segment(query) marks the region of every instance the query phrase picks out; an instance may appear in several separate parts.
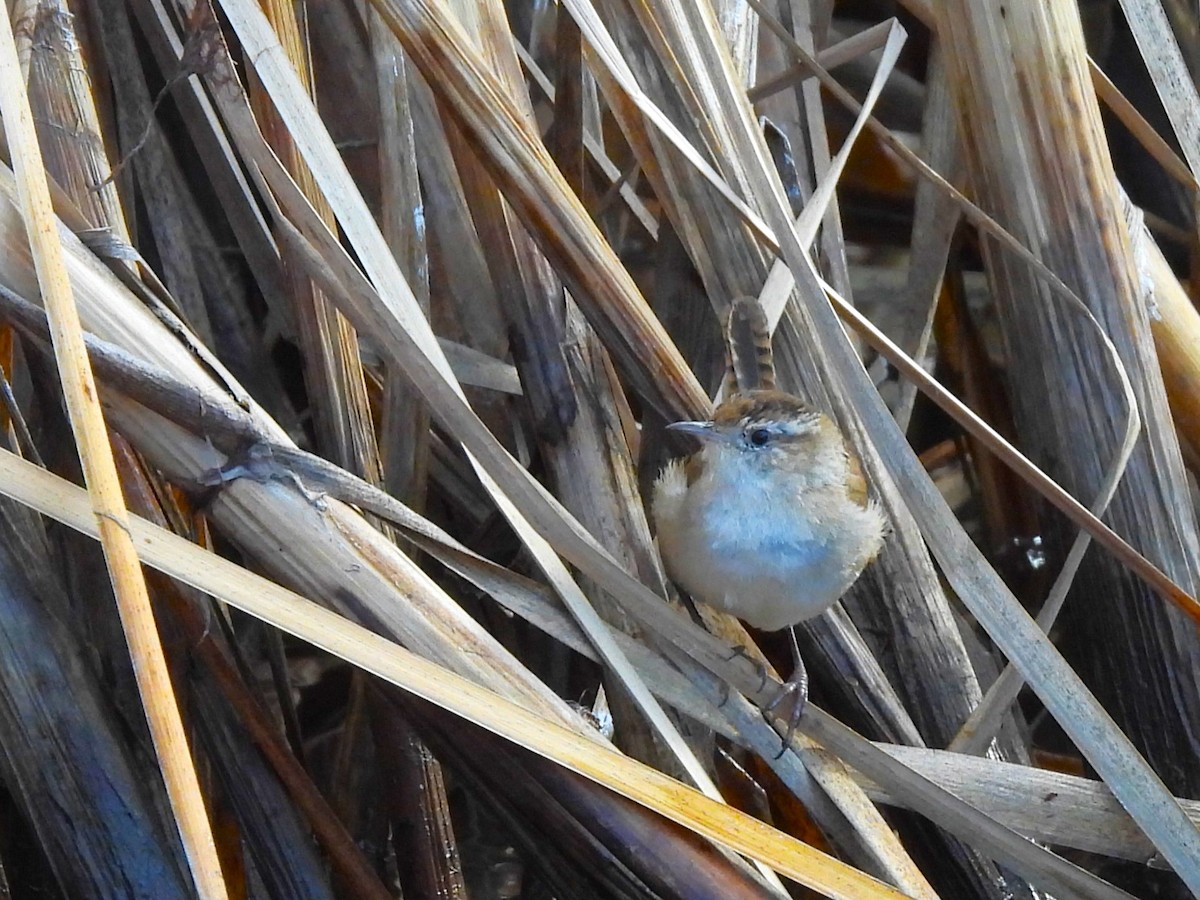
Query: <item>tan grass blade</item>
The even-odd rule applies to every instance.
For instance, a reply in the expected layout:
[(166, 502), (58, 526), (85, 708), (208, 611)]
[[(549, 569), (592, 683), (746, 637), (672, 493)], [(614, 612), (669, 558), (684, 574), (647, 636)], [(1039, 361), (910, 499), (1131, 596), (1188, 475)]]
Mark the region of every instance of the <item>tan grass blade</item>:
[[(894, 20), (887, 33), (887, 39), (868, 92), (854, 123), (837, 154), (795, 224), (796, 232), (803, 246), (810, 247), (816, 236), (850, 154), (868, 120), (904, 45), (906, 33)], [(760, 292), (759, 299), (773, 327), (780, 319), (784, 306), (792, 291), (794, 280), (783, 260), (777, 260)]]
[[(926, 359), (931, 345), (939, 300), (943, 292), (944, 279), (955, 236), (962, 218), (958, 205), (930, 180), (922, 180), (916, 186), (908, 270), (903, 289), (892, 306), (900, 329), (892, 333), (897, 345), (915, 359)], [(932, 45), (926, 73), (926, 97), (922, 120), (921, 147), (932, 169), (948, 173), (952, 182), (962, 167), (960, 143), (943, 55), (939, 46)], [(899, 385), (899, 397), (890, 405), (902, 430), (908, 432), (918, 391), (915, 382), (904, 378)]]
[[(814, 58), (825, 68), (831, 69), (878, 49), (886, 44), (893, 26), (889, 21), (876, 24), (818, 52)], [(769, 79), (757, 83), (747, 91), (749, 100), (756, 105), (766, 98), (812, 76), (804, 66), (796, 63)]]
[(1093, 61), (1089, 60), (1092, 83), (1098, 97), (1130, 131), (1144, 148), (1163, 168), (1170, 176), (1190, 190), (1195, 191), (1200, 187), (1196, 177), (1171, 146), (1143, 116), (1139, 110), (1125, 97), (1111, 80)]
[(81, 326), (65, 266), (37, 140), (9, 20), (6, 14), (0, 24), (0, 105), (17, 179), (17, 192), (50, 325), (63, 391), (86, 479), (90, 511), (105, 554), (150, 731), (197, 891), (205, 898), (222, 898), (227, 895), (214, 840), (151, 608), (147, 589), (129, 530), (129, 521), (94, 381), (83, 342)]
[(643, 91), (590, 0), (564, 0), (563, 8), (569, 12), (585, 37), (592, 51), (603, 61), (609, 72), (641, 112), (709, 182), (729, 203), (743, 221), (762, 237), (770, 239), (770, 229), (758, 214), (747, 205), (661, 110)]
[[(297, 322), (308, 392), (321, 448), (329, 455), (376, 484), (382, 476), (379, 452), (367, 402), (365, 378), (356, 335), (347, 321), (301, 273), (295, 273), (288, 259), (283, 259), (286, 290)], [(285, 127), (281, 124), (262, 88), (251, 88), (265, 135), (277, 154), (323, 219), (333, 227), (335, 218), (316, 185), (313, 173), (300, 157)], [(299, 82), (299, 88), (312, 96), (313, 76), (309, 62), (310, 48), (293, 4), (284, 0), (269, 0), (261, 5)]]
[(1190, 457), (1189, 463), (1195, 472), (1200, 465), (1200, 342), (1200, 313), (1150, 235), (1144, 233), (1145, 259), (1142, 274), (1150, 279), (1153, 285), (1151, 304), (1151, 326), (1174, 420)]

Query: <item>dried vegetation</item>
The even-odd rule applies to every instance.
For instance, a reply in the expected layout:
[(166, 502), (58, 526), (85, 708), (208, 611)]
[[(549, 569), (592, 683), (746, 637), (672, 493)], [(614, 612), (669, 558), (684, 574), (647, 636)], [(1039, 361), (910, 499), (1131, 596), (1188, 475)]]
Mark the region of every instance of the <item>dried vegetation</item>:
[[(1190, 471), (1200, 459), (1200, 327), (1192, 300), (1199, 109), (1195, 12), (1170, 3), (770, 0), (261, 0), (16, 0), (0, 34), (0, 105), (8, 154), (0, 171), (0, 351), (5, 445), (0, 460), (0, 894), (18, 897), (893, 897), (1163, 897), (1200, 890), (1200, 660), (1200, 549)], [(760, 710), (775, 694), (786, 643), (680, 599), (664, 577), (642, 498), (674, 445), (663, 424), (709, 411), (725, 369), (718, 321), (737, 295), (759, 296), (772, 324), (781, 384), (832, 412), (851, 438), (893, 529), (883, 554), (836, 608), (801, 630), (815, 698), (789, 748)]]

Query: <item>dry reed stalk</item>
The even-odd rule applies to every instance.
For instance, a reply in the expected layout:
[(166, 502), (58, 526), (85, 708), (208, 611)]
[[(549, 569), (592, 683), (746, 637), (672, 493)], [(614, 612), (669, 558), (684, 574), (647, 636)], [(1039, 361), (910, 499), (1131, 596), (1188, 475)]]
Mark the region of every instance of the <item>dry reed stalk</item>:
[[(377, 443), (368, 404), (357, 336), (348, 321), (321, 294), (319, 289), (284, 256), (284, 268), (305, 366), (307, 391), (315, 416), (319, 445), (326, 455), (378, 485), (381, 477)], [(325, 222), (333, 227), (336, 222), (332, 209), (321, 194), (312, 173), (292, 141), (285, 125), (271, 107), (270, 95), (255, 80), (251, 82), (251, 104), (269, 144)], [(312, 94), (311, 52), (292, 3), (269, 0), (263, 3), (264, 12), (304, 90)]]
[(95, 385), (83, 343), (81, 326), (57, 235), (49, 193), (9, 21), (6, 17), (0, 29), (0, 103), (17, 177), (17, 189), (40, 287), (46, 304), (63, 391), (80, 455), (98, 528), (155, 747), (197, 891), (204, 898), (225, 898), (226, 890), (209, 821), (174, 694), (137, 555), (128, 530), (128, 519)]
[[(365, 17), (378, 113), (379, 220), (384, 237), (399, 262), (423, 312), (431, 319), (430, 262), (425, 206), (419, 176), (412, 96), (415, 90), (413, 67), (379, 18), (360, 2), (360, 18)], [(433, 897), (457, 898), (468, 896), (462, 856), (448, 801), (448, 790), (444, 768), (403, 715), (371, 693), (366, 697), (377, 754), (394, 753), (401, 762), (384, 782), (388, 789), (388, 808), (395, 820), (413, 823), (405, 855), (412, 861), (401, 878)], [(423, 511), (427, 500), (431, 453), (429, 412), (401, 373), (385, 368), (382, 410), (379, 416), (379, 450), (383, 485), (417, 511)], [(357, 24), (344, 8), (342, 33)], [(360, 790), (358, 803), (366, 809), (371, 805), (370, 796)], [(322, 31), (315, 37), (339, 44)]]
[[(899, 347), (916, 360), (924, 360), (928, 351), (941, 287), (954, 236), (961, 221), (961, 215), (954, 200), (928, 180), (920, 180), (916, 187), (909, 266), (906, 287), (893, 304), (903, 331), (892, 336)], [(926, 77), (927, 93), (921, 136), (921, 144), (927, 163), (937, 171), (946, 173), (952, 184), (962, 166), (960, 146), (955, 128), (953, 106), (943, 55), (936, 43), (931, 49)], [(899, 400), (894, 408), (898, 423), (907, 431), (918, 390), (917, 384), (909, 379), (901, 379)]]
[[(457, 129), (452, 144), (483, 246), (500, 249), (488, 255), (499, 302), (525, 382), (533, 387), (528, 399), (536, 440), (547, 466), (556, 497), (631, 575), (661, 591), (663, 583), (642, 504), (630, 489), (636, 483), (631, 456), (620, 428), (616, 384), (608, 375), (609, 359), (545, 257), (509, 208)], [(564, 106), (556, 107), (549, 148), (572, 190), (583, 199), (588, 193), (582, 170), (582, 139), (586, 88), (578, 46), (572, 51), (559, 22), (557, 95), (564, 98)], [(638, 709), (636, 698), (611, 673), (606, 679), (619, 745), (633, 756), (669, 771), (679, 768)], [(478, 46), (493, 62), (507, 93), (529, 124), (535, 119), (501, 11), (494, 3), (470, 4), (481, 21), (469, 31), (488, 37)], [(588, 584), (585, 591), (605, 621), (636, 638), (642, 633), (638, 625), (601, 591)], [(700, 782), (713, 797), (720, 796), (706, 775)]]
[[(1136, 270), (1113, 188), (1113, 176), (1091, 92), (1076, 10), (1058, 2), (1044, 6), (1008, 5), (1005, 17), (956, 5), (939, 18), (944, 47), (960, 93), (968, 154), (977, 191), (1010, 227), (1024, 231), (1055, 269), (1076, 285), (1111, 334), (1130, 373), (1144, 418), (1146, 441), (1134, 455), (1111, 517), (1187, 590), (1195, 584), (1197, 543), (1180, 461), (1150, 343), (1148, 326), (1131, 277)], [(1080, 376), (1095, 369), (1087, 355), (1095, 340), (1061, 317), (1055, 304), (1029, 302), (1045, 294), (1024, 272), (993, 256), (988, 265), (1014, 357), (1014, 399), (1019, 427), (1036, 452), (1056, 459), (1065, 484), (1086, 497), (1097, 490), (1101, 466), (1113, 447), (1111, 389)], [(1130, 673), (1185, 671), (1200, 649), (1193, 624), (1161, 607), (1106, 558), (1092, 556), (1079, 579), (1092, 602), (1073, 619), (1071, 632), (1081, 650), (1088, 642), (1111, 648), (1112, 634), (1127, 635), (1125, 662), (1089, 666), (1093, 679), (1163, 775), (1180, 786), (1192, 784), (1183, 761), (1194, 753), (1172, 730), (1138, 725), (1148, 697), (1131, 697), (1127, 687)], [(1200, 885), (1200, 836), (1176, 805), (1163, 797), (1161, 782), (1134, 790), (1127, 771), (1105, 774), (1105, 779), (1132, 811), (1131, 792), (1154, 791), (1156, 810), (1134, 815), (1194, 890)], [(1188, 719), (1200, 711), (1200, 694), (1167, 676), (1149, 681), (1157, 703)], [(1056, 123), (1079, 122), (1079, 128), (1058, 129)], [(1066, 349), (1057, 342), (1061, 335), (1071, 336)]]
[(465, 36), (443, 11), (422, 4), (374, 3), (413, 59), (434, 82), (458, 123), (477, 145), (492, 176), (516, 212), (528, 224), (531, 235), (547, 242), (541, 249), (554, 264), (623, 373), (653, 405), (679, 415), (698, 412), (706, 403), (691, 373), (648, 309), (636, 287), (557, 170), (539, 140), (529, 132), (525, 119), (475, 53), (465, 45)]
[[(1021, 833), (1034, 840), (1143, 863), (1156, 855), (1153, 845), (1104, 784), (1087, 778), (965, 754), (891, 745), (882, 749)], [(1179, 798), (1179, 802), (1191, 820), (1200, 822), (1200, 802)], [(864, 789), (877, 801), (891, 803), (886, 791), (863, 780)]]
[(1145, 270), (1153, 282), (1153, 292), (1150, 298), (1150, 325), (1173, 420), (1193, 471), (1200, 467), (1200, 395), (1200, 314), (1166, 261), (1157, 245), (1147, 233), (1140, 237), (1145, 242), (1146, 256)]
[[(377, 15), (365, 8), (379, 104), (380, 219), (382, 232), (400, 263), (423, 311), (430, 313), (430, 266), (426, 219), (427, 215), (418, 170), (414, 107), (411, 96), (417, 90), (411, 64)], [(398, 372), (387, 373), (380, 429), (380, 454), (383, 467), (383, 482), (390, 491), (420, 512), (428, 488), (429, 448), (428, 442), (429, 414)]]
[[(158, 837), (147, 829), (157, 818), (147, 804), (155, 793), (162, 809), (168, 806), (159, 777), (134, 777), (138, 754), (120, 743), (104, 688), (81, 667), (67, 662), (88, 656), (77, 644), (83, 634), (91, 652), (107, 655), (123, 668), (128, 666), (128, 651), (106, 603), (91, 604), (83, 616), (90, 623), (64, 629), (55, 617), (73, 618), (52, 563), (53, 556), (41, 523), (6, 509), (6, 527), (13, 528), (5, 564), (12, 565), (24, 552), (26, 573), (11, 569), (5, 594), (6, 612), (5, 732), (11, 736), (5, 755), (15, 795), (36, 829), (54, 874), (71, 891), (88, 894), (119, 892), (114, 883), (141, 884), (141, 890), (173, 896), (187, 889), (170, 859), (179, 849), (162, 826), (174, 831), (173, 823), (160, 821)], [(76, 214), (80, 229), (110, 224), (119, 242), (129, 240), (111, 183), (91, 191), (86, 185), (105, 180), (109, 171), (94, 105), (70, 14), (55, 3), (39, 3), (13, 13), (19, 53), (30, 72), (30, 91), (48, 175), (68, 188), (55, 191), (55, 205), (78, 204), (88, 215)], [(18, 433), (25, 424), (14, 393), (5, 399)], [(21, 368), (7, 340), (5, 367), (15, 380), (21, 378)], [(24, 452), (42, 462), (28, 428), (19, 440)], [(110, 798), (125, 809), (124, 816), (105, 815)], [(142, 875), (128, 870), (143, 853), (148, 864)], [(35, 578), (39, 597), (23, 591)], [(108, 622), (116, 627), (93, 629), (89, 624)], [(59, 798), (53, 805), (44, 802), (49, 791)]]

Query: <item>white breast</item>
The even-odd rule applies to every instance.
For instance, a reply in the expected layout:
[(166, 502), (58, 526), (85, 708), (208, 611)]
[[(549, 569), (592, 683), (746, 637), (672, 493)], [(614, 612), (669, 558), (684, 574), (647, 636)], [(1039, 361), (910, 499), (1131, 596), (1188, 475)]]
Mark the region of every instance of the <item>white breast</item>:
[(863, 510), (850, 502), (844, 490), (825, 486), (779, 491), (777, 479), (766, 484), (742, 470), (735, 481), (706, 466), (705, 474), (689, 488), (680, 465), (668, 466), (655, 486), (654, 506), (661, 551), (671, 577), (696, 598), (723, 609), (762, 629), (777, 630), (822, 613), (848, 589), (881, 546), (883, 519), (874, 503)]

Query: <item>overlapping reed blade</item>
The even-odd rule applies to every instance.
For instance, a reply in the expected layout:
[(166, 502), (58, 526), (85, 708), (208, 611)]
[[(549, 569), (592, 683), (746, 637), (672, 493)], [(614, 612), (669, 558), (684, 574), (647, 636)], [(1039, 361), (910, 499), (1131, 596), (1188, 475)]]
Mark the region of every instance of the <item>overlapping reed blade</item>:
[[(589, 532), (600, 536), (609, 552), (641, 580), (661, 587), (661, 576), (650, 563), (649, 533), (639, 504), (622, 504), (617, 494), (622, 484), (634, 481), (631, 459), (619, 432), (604, 424), (604, 409), (616, 409), (611, 385), (603, 374), (605, 362), (586, 325), (571, 325), (572, 313), (562, 282), (492, 182), (460, 128), (449, 127), (446, 138), (458, 170), (474, 226), (484, 247), (499, 308), (515, 346), (524, 383), (529, 385), (528, 407), (534, 423), (533, 436), (546, 462), (556, 495)], [(489, 60), (508, 99), (532, 129), (535, 118), (503, 12), (495, 3), (456, 3), (456, 9), (480, 53)], [(607, 677), (609, 698), (622, 747), (638, 758), (670, 771), (678, 765), (657, 748), (650, 722), (637, 713), (637, 700), (621, 683), (620, 672)], [(604, 593), (589, 585), (588, 596), (605, 620), (634, 635), (637, 628)], [(705, 775), (698, 782), (710, 796), (719, 796)], [(561, 78), (568, 78), (571, 68), (568, 60)]]
[[(357, 337), (352, 327), (309, 280), (302, 270), (298, 272), (284, 255), (285, 281), (298, 327), (297, 331), (304, 364), (307, 393), (314, 416), (319, 447), (324, 454), (377, 485), (381, 478), (379, 453), (366, 394), (366, 387)], [(259, 125), (272, 149), (304, 192), (307, 199), (330, 226), (335, 224), (333, 213), (316, 185), (313, 174), (297, 150), (285, 126), (273, 109), (269, 94), (252, 79), (250, 92)], [(304, 90), (312, 95), (311, 51), (304, 38), (294, 5), (286, 2), (266, 2), (263, 10)]]
[[(958, 753), (897, 746), (888, 746), (884, 750), (1033, 840), (1142, 863), (1155, 857), (1154, 846), (1102, 782), (1047, 770)], [(1192, 821), (1200, 821), (1200, 801), (1180, 798), (1179, 802)], [(887, 792), (863, 780), (864, 788), (878, 802), (893, 803)]]
[[(204, 228), (205, 217), (196, 209), (190, 189), (153, 116), (154, 99), (141, 67), (117, 65), (108, 73), (114, 94), (120, 95), (133, 108), (120, 132), (133, 146), (144, 134), (149, 137), (136, 153), (142, 165), (133, 167), (133, 189), (146, 204), (146, 227), (162, 257), (162, 278), (183, 295), (175, 301), (201, 338), (199, 346), (220, 345), (222, 359), (243, 389), (256, 398), (289, 431), (297, 426), (296, 412), (287, 399), (275, 367), (261, 365), (259, 339), (249, 307), (249, 293), (231, 271), (237, 264), (225, 254), (211, 254), (219, 239)], [(183, 121), (212, 190), (216, 194), (258, 291), (270, 311), (264, 330), (287, 331), (292, 318), (285, 302), (280, 258), (258, 203), (223, 131), (217, 126), (211, 102), (181, 70), (194, 63), (194, 54), (201, 51), (207, 33), (203, 17), (194, 21), (195, 38), (186, 48), (181, 40), (173, 43), (158, 22), (165, 12), (148, 1), (107, 9), (101, 0), (88, 0), (90, 17), (102, 42), (93, 59), (130, 60), (139, 54), (131, 17), (136, 13), (161, 70), (175, 80), (171, 98), (180, 105)], [(198, 311), (189, 307), (197, 271), (203, 275), (196, 286), (204, 302)], [(198, 238), (186, 229), (194, 223), (202, 229)], [(191, 61), (181, 64), (181, 54)]]
[[(620, 792), (636, 796), (711, 837), (728, 838), (724, 808), (701, 798), (690, 804), (663, 804), (657, 789), (675, 782), (605, 750), (596, 758), (595, 746), (562, 728), (411, 655), (396, 646), (274, 584), (200, 550), (180, 538), (135, 519), (131, 525), (149, 564), (425, 697), (609, 785)], [(95, 531), (86, 516), (80, 490), (5, 453), (0, 455), (0, 484), (4, 492), (84, 532)], [(1054, 866), (1043, 873), (1058, 895), (1115, 898), (1128, 896), (1072, 866)], [(797, 878), (797, 861), (779, 855), (759, 856), (780, 845), (768, 827), (755, 822), (749, 838), (735, 827), (728, 845), (741, 850), (758, 842), (758, 851), (747, 853)], [(863, 765), (874, 753), (865, 742), (846, 744), (847, 730), (813, 710), (828, 744), (877, 776), (893, 766)], [(819, 878), (821, 884), (866, 891), (872, 884), (833, 866), (824, 871), (807, 871), (799, 878)], [(1012, 833), (992, 849), (1011, 863), (1042, 852)], [(960, 800), (957, 809), (944, 810), (964, 833), (979, 837)], [(926, 794), (913, 797), (903, 782), (889, 779), (893, 790), (904, 792), (917, 807), (925, 805)], [(681, 789), (677, 787), (666, 794), (668, 798)], [(709, 819), (713, 810), (724, 814)]]
[[(1091, 511), (1098, 518), (1105, 515), (1125, 474), (1140, 432), (1140, 418), (1129, 378), (1112, 344), (1088, 310), (1086, 320), (1100, 336), (1104, 352), (1120, 377), (1126, 416), (1123, 433), (1103, 474)], [(989, 688), (983, 699), (960, 729), (947, 748), (967, 753), (982, 753), (999, 730), (1004, 713), (1015, 701), (1024, 682), (1010, 662)], [(1091, 535), (1082, 529), (1073, 538), (1062, 565), (1037, 615), (1038, 626), (1049, 634), (1064, 606), (1091, 542)], [(1140, 213), (1123, 197), (1126, 226), (1132, 235), (1141, 238), (1144, 227)]]
[[(1037, 243), (1045, 260), (1079, 291), (1111, 335), (1130, 374), (1143, 416), (1145, 439), (1134, 454), (1109, 518), (1185, 589), (1194, 588), (1200, 563), (1194, 515), (1138, 288), (1129, 232), (1122, 221), (1110, 162), (1090, 84), (1077, 12), (1072, 4), (1052, 3), (1009, 8), (1006, 20), (961, 7), (941, 18), (943, 45), (957, 80), (971, 171), (978, 193), (1002, 219)], [(1148, 701), (1171, 717), (1193, 720), (1200, 714), (1200, 693), (1189, 678), (1179, 682), (1172, 673), (1190, 670), (1200, 656), (1200, 639), (1192, 622), (1160, 606), (1109, 559), (1097, 554), (1086, 560), (1078, 583), (1093, 601), (1070, 618), (1072, 653), (1157, 769), (1180, 791), (1195, 794), (1194, 749), (1187, 730), (1143, 724)], [(1090, 379), (1095, 342), (1050, 304), (1029, 301), (1043, 295), (1024, 270), (992, 258), (988, 268), (1013, 360), (1013, 399), (1020, 431), (1036, 454), (1055, 460), (1064, 485), (1084, 496), (1097, 489), (1102, 463), (1114, 447), (1112, 391)], [(1194, 890), (1200, 883), (1200, 836), (1172, 803), (1166, 807), (1190, 846), (1174, 864)], [(1143, 690), (1135, 699), (1127, 689), (1129, 671), (1139, 671)], [(1123, 778), (1115, 773), (1105, 779), (1125, 803)], [(1047, 126), (1070, 119), (1080, 125), (1070, 130)], [(1163, 822), (1138, 819), (1148, 833)], [(1111, 635), (1124, 635), (1118, 657)]]
[[(423, 312), (430, 317), (430, 265), (426, 209), (421, 192), (411, 94), (412, 66), (379, 18), (364, 8), (378, 114), (379, 219), (382, 233), (401, 266)], [(465, 897), (467, 892), (462, 856), (447, 800), (448, 790), (443, 766), (397, 710), (372, 698), (367, 704), (382, 747), (399, 758), (390, 806), (416, 807), (419, 826), (413, 830), (411, 858), (415, 890), (434, 896)], [(429, 412), (402, 374), (385, 367), (379, 442), (382, 484), (418, 511), (424, 509), (428, 492), (431, 452)], [(341, 32), (348, 32), (355, 23), (351, 10), (343, 8)], [(373, 802), (367, 792), (359, 791), (354, 799), (366, 812)]]
[[(909, 356), (917, 360), (925, 360), (933, 333), (934, 317), (954, 235), (962, 218), (955, 201), (927, 180), (920, 180), (916, 185), (909, 267), (905, 289), (893, 302), (901, 330), (895, 337), (895, 343)], [(926, 76), (926, 101), (921, 136), (921, 146), (926, 160), (933, 169), (946, 173), (952, 183), (961, 167), (961, 156), (944, 61), (940, 48), (935, 44), (931, 47)], [(893, 409), (902, 429), (907, 432), (918, 390), (917, 384), (910, 379), (901, 379), (899, 399)]]
[[(557, 526), (546, 517), (552, 509), (543, 505), (546, 498), (518, 477), (510, 487), (525, 505), (523, 509), (544, 527), (551, 528), (560, 542), (560, 549), (587, 571), (602, 579), (619, 592), (623, 591), (630, 596), (645, 597), (644, 589), (639, 585), (631, 584), (619, 568), (614, 568), (610, 559), (596, 553), (596, 549), (585, 536), (571, 528), (564, 532), (556, 530)], [(429, 382), (427, 376), (415, 370), (412, 377), (421, 380), (428, 390), (445, 397), (446, 405), (444, 414), (448, 427), (455, 427), (451, 413), (456, 405), (452, 396), (446, 396), (435, 383)], [(474, 436), (460, 430), (457, 435), (489, 462), (501, 466), (509, 465), (488, 446), (474, 443)], [(639, 605), (638, 614), (660, 621), (662, 627), (669, 632), (679, 632), (668, 621), (658, 619), (652, 598), (645, 598), (650, 603), (643, 608)], [(706, 642), (679, 635), (694, 652), (701, 652)], [(435, 24), (433, 33), (418, 27), (418, 33), (427, 36), (438, 32)], [(396, 338), (402, 345), (408, 342), (407, 336), (396, 334)], [(1045, 651), (1040, 647), (1032, 655), (1040, 661), (1045, 661), (1039, 654)], [(418, 12), (428, 16), (428, 9), (410, 10), (406, 9), (396, 11)], [(996, 590), (997, 583), (985, 583), (992, 591)], [(480, 139), (485, 143), (490, 139), (490, 135), (481, 135)], [(926, 494), (925, 502), (930, 503), (931, 495)], [(463, 86), (455, 81), (454, 86), (456, 90)], [(408, 32), (400, 31), (402, 38)], [(783, 222), (783, 227), (787, 228), (789, 223)], [(951, 541), (960, 545), (962, 541)], [(475, 66), (474, 73), (480, 71)], [(971, 552), (964, 548), (962, 552)]]
[[(395, 254), (426, 316), (430, 313), (429, 278), (430, 265), (426, 223), (427, 217), (418, 172), (415, 126), (411, 65), (378, 16), (367, 11), (368, 34), (379, 105), (380, 222), (383, 236)], [(419, 510), (424, 506), (429, 470), (429, 413), (407, 385), (401, 373), (387, 371), (380, 429), (380, 450), (383, 469), (383, 482), (391, 492)], [(479, 348), (496, 355), (497, 348), (486, 346)]]
[[(877, 435), (876, 446), (906, 487), (906, 497), (928, 540), (958, 592), (1006, 654), (1017, 661), (1052, 712), (1167, 855), (1173, 857), (1176, 865), (1187, 867), (1194, 856), (1195, 833), (1154, 774), (1136, 754), (1126, 738), (1114, 729), (1103, 711), (1028, 618), (955, 523), (911, 455), (850, 356), (835, 322), (821, 303), (806, 309), (811, 328), (821, 340), (817, 354), (838, 359), (837, 367), (870, 431)], [(756, 172), (768, 205), (763, 211), (781, 239), (782, 248), (800, 282), (812, 284), (811, 266), (791, 236), (786, 209), (771, 193), (770, 180), (765, 175), (767, 161), (760, 156), (762, 169)], [(744, 149), (748, 160), (762, 153), (760, 144), (751, 140)], [(1103, 739), (1097, 738), (1097, 724), (1106, 733)], [(813, 284), (812, 296), (820, 296)]]
[[(83, 649), (81, 633), (64, 625), (72, 615), (43, 521), (5, 503), (2, 513), (5, 549), (0, 638), (5, 644), (1, 682), (6, 777), (16, 806), (35, 829), (46, 860), (59, 882), (86, 894), (119, 893), (127, 884), (140, 883), (147, 891), (167, 897), (181, 896), (188, 890), (178, 847), (169, 836), (176, 828), (154, 812), (169, 809), (160, 779), (137, 776), (137, 755), (119, 739), (126, 725), (116, 721), (104, 688), (76, 662), (100, 648)], [(90, 192), (79, 183), (106, 177), (108, 163), (95, 151), (99, 144), (95, 111), (82, 68), (76, 37), (65, 8), (44, 4), (14, 8), (12, 16), (23, 66), (28, 66), (31, 103), (41, 127), (42, 154), (48, 174), (64, 174), (73, 195), (87, 205), (90, 223), (103, 223), (118, 209), (113, 188)], [(10, 378), (19, 380), (19, 363), (8, 331), (4, 364)], [(128, 664), (128, 652), (117, 626), (106, 632), (115, 639), (112, 656)], [(7, 415), (19, 431), (23, 424), (14, 393), (6, 396)], [(23, 451), (41, 464), (41, 456), (27, 428), (19, 441)], [(113, 799), (122, 805), (123, 816), (106, 815)], [(112, 617), (109, 609), (95, 608), (96, 619)], [(124, 235), (123, 223), (117, 214), (112, 228)], [(50, 791), (58, 798), (52, 805), (44, 802)]]
[(83, 342), (81, 324), (57, 235), (50, 195), (9, 20), (5, 17), (0, 26), (0, 106), (16, 175), (16, 191), (38, 283), (47, 309), (64, 396), (87, 484), (92, 512), (95, 517), (152, 738), (196, 888), (205, 897), (224, 898), (227, 894), (213, 836), (158, 633), (136, 550), (128, 532), (128, 518), (100, 404)]
[[(383, 341), (382, 350), (390, 356), (414, 340), (419, 343), (422, 363), (435, 369), (439, 387), (448, 387), (454, 396), (454, 405), (465, 413), (477, 444), (482, 442), (499, 455), (507, 471), (500, 473), (468, 443), (468, 454), (488, 492), (566, 604), (585, 627), (612, 670), (618, 674), (643, 713), (695, 783), (714, 796), (719, 796), (699, 761), (625, 659), (554, 549), (513, 502), (510, 485), (498, 483), (515, 477), (536, 490), (536, 483), (511, 459), (466, 404), (464, 396), (395, 261), (383, 241), (376, 224), (308, 97), (300, 89), (293, 71), (273, 56), (279, 45), (257, 6), (240, 0), (228, 0), (223, 6), (247, 51), (259, 61), (255, 70), (268, 88), (278, 110), (327, 197), (369, 275), (391, 292), (395, 305), (386, 311), (393, 317), (392, 330), (402, 323), (406, 332), (401, 340)], [(644, 327), (653, 333), (657, 322), (643, 315)], [(440, 412), (444, 407), (431, 403)]]
[[(873, 747), (812, 707), (800, 725), (817, 737), (822, 745), (886, 788), (892, 796), (985, 849), (988, 854), (1006, 861), (1014, 869), (1038, 873), (1039, 881), (1065, 893), (1104, 894), (1103, 883), (1060, 861), (1004, 828)], [(368, 498), (355, 494), (356, 503), (403, 526), (418, 545), (519, 613), (581, 648), (581, 636), (573, 639), (567, 621), (539, 609), (545, 604), (538, 591), (495, 566), (471, 559), (456, 543), (390, 500), (388, 508), (377, 506)], [(96, 344), (94, 352), (105, 378), (157, 410), (162, 410), (188, 427), (215, 427), (218, 420), (247, 420), (249, 415), (219, 398), (184, 387), (171, 387), (164, 373), (127, 361), (114, 366), (114, 352)], [(738, 698), (724, 698), (720, 687), (704, 688), (704, 696), (696, 696), (705, 682), (687, 683), (672, 675), (639, 644), (626, 645), (662, 698), (719, 729), (730, 727), (716, 718), (718, 703), (724, 708)], [(920, 895), (919, 881), (906, 876), (902, 859), (889, 859), (884, 842), (878, 841), (861, 849), (878, 864), (910, 892)], [(738, 714), (734, 732), (724, 732), (763, 753), (776, 742), (763, 743), (754, 733), (759, 723), (757, 717)], [(857, 823), (861, 834), (872, 838), (878, 829), (866, 820), (857, 800), (845, 791), (834, 795), (844, 816)], [(830, 764), (826, 750), (801, 748), (804, 761), (825, 763), (811, 770), (827, 789), (838, 786), (830, 781), (830, 774), (842, 777)], [(758, 687), (750, 686), (728, 658), (714, 668), (722, 678), (752, 695), (763, 688), (757, 675), (750, 676)], [(212, 441), (221, 447), (257, 438), (252, 420), (229, 433), (223, 425)], [(117, 416), (131, 405), (117, 397), (108, 400)], [(37, 330), (39, 319), (22, 314), (20, 321)], [(790, 785), (792, 777), (786, 765), (780, 767), (780, 777)], [(855, 836), (850, 835), (844, 845), (857, 852)], [(6, 301), (9, 314), (25, 307)], [(205, 409), (203, 416), (181, 410)]]
[(649, 310), (629, 276), (556, 169), (545, 150), (477, 56), (466, 50), (466, 38), (458, 27), (446, 24), (444, 10), (421, 7), (411, 9), (393, 4), (375, 4), (419, 67), (439, 74), (436, 87), (457, 122), (474, 141), (492, 177), (534, 236), (543, 241), (542, 249), (559, 272), (611, 354), (620, 371), (636, 391), (667, 414), (682, 417), (697, 414), (708, 404), (703, 392)]
[[(649, 805), (687, 827), (761, 861), (805, 885), (839, 898), (902, 897), (901, 893), (752, 818), (713, 801), (654, 770), (630, 760), (591, 737), (580, 734), (434, 664), (272, 582), (255, 575), (141, 519), (131, 518), (130, 529), (147, 563), (389, 681), (527, 747), (549, 755), (558, 762), (624, 796)], [(4, 489), (78, 530), (97, 535), (83, 491), (5, 452), (0, 453), (0, 480)]]

